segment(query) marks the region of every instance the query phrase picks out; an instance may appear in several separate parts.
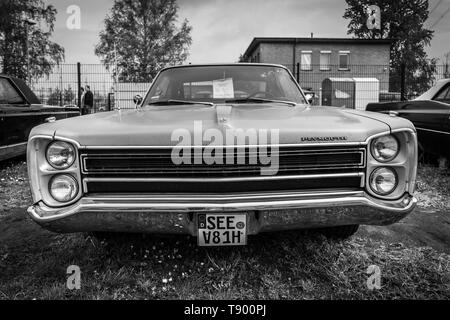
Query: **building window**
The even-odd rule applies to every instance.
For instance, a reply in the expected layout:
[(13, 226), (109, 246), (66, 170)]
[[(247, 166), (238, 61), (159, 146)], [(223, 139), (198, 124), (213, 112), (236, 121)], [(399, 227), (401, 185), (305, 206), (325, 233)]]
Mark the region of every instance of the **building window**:
[(320, 70), (324, 71), (329, 70), (331, 69), (330, 64), (331, 66), (331, 51), (321, 51), (320, 54)]
[(304, 71), (311, 71), (312, 69), (312, 51), (302, 51), (301, 54), (301, 70)]
[(348, 51), (340, 51), (339, 54), (339, 70), (349, 70), (349, 64), (350, 64), (349, 60), (350, 52)]

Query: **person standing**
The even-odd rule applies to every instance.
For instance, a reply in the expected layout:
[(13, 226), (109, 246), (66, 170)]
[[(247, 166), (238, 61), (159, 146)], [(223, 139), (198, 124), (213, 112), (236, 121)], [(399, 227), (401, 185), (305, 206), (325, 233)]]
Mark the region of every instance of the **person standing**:
[(87, 113), (87, 111), (85, 105), (85, 91), (83, 87), (80, 88), (81, 94), (81, 115), (86, 115)]
[(93, 94), (91, 90), (89, 85), (86, 86), (86, 91), (84, 99), (84, 104), (87, 110), (87, 114), (89, 114), (93, 112), (94, 100)]

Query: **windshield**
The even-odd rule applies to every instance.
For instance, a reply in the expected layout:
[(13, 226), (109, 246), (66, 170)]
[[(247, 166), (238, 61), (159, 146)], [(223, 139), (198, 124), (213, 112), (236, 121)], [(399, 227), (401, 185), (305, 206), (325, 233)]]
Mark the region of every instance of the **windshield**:
[(252, 66), (244, 65), (225, 66), (208, 66), (171, 68), (160, 73), (145, 100), (143, 105), (156, 104), (173, 100), (189, 102), (207, 102), (216, 104), (223, 103), (241, 103), (252, 102), (284, 101), (302, 104), (307, 103), (296, 83), (288, 71), (281, 67), (256, 65)]

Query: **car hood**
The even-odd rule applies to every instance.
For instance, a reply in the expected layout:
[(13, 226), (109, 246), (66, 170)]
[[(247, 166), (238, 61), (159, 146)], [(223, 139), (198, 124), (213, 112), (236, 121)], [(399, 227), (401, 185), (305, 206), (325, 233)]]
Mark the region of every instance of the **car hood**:
[(179, 129), (193, 133), (195, 122), (202, 132), (214, 128), (224, 131), (241, 129), (245, 130), (254, 129), (279, 130), (279, 144), (287, 144), (343, 142), (365, 142), (370, 136), (391, 130), (393, 121), (398, 126), (414, 127), (407, 120), (399, 119), (394, 120), (390, 117), (382, 114), (337, 108), (323, 107), (311, 107), (300, 105), (294, 107), (277, 104), (243, 104), (230, 106), (219, 105), (214, 107), (195, 105), (187, 105), (148, 107), (135, 110), (127, 110), (101, 113), (63, 120), (39, 126), (32, 131), (32, 135), (53, 135), (74, 140), (82, 146), (173, 146), (178, 144), (178, 137), (172, 141), (172, 134)]

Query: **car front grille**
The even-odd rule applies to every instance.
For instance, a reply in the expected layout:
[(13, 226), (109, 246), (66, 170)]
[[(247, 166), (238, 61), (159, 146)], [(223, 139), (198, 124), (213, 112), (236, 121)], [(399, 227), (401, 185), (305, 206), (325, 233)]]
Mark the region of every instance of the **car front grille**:
[(175, 165), (172, 159), (172, 149), (88, 149), (81, 152), (82, 172), (85, 192), (94, 193), (211, 193), (256, 191), (254, 192), (345, 188), (361, 188), (364, 183), (364, 171), (367, 153), (363, 147), (349, 147), (316, 148), (308, 147), (281, 147), (277, 150), (268, 149), (266, 153), (270, 159), (278, 158), (278, 171), (273, 175), (266, 176), (261, 174), (272, 165), (260, 160), (258, 149), (234, 149), (234, 158), (227, 158), (227, 151), (214, 155), (222, 158), (221, 164), (208, 165), (203, 161), (202, 152), (196, 153), (193, 149), (190, 155), (190, 164)]

